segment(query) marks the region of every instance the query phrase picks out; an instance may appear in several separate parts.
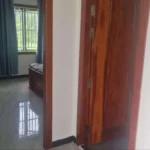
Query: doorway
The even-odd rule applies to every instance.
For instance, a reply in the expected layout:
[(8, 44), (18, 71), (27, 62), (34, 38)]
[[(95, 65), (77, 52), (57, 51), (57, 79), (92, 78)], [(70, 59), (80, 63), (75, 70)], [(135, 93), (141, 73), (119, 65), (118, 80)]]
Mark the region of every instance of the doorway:
[[(34, 66), (36, 62), (36, 54), (39, 48), (38, 45), (42, 40), (38, 40), (38, 33), (42, 27), (38, 22), (39, 18), (39, 14), (40, 10), (38, 6), (37, 0), (30, 1), (10, 0), (1, 0), (0, 3), (0, 30), (1, 34), (0, 43), (0, 103), (0, 120), (1, 124), (0, 129), (0, 149), (39, 149), (43, 148), (43, 101), (42, 92), (43, 94), (42, 84), (43, 72), (42, 74), (43, 65), (36, 66), (36, 70), (33, 66)], [(41, 81), (39, 80), (37, 88), (37, 82), (32, 81), (30, 80), (34, 75), (29, 73), (29, 68), (40, 76), (41, 76)], [(34, 89), (38, 89), (41, 91), (41, 96), (37, 90)]]
[[(91, 19), (91, 9), (92, 1), (84, 0), (82, 0), (82, 19), (81, 32), (81, 36), (82, 44), (81, 42), (80, 61), (80, 73), (79, 90), (78, 121), (78, 126), (77, 135), (78, 143), (81, 144), (88, 142), (88, 134), (85, 134), (90, 131), (88, 126), (87, 126), (89, 121), (88, 112), (89, 107), (88, 102), (88, 98), (89, 88), (91, 85), (91, 81), (89, 80), (90, 76), (89, 68), (90, 68), (90, 50), (90, 46), (91, 40), (89, 37), (89, 31), (91, 27), (91, 23), (90, 25)], [(52, 145), (52, 94), (50, 94), (50, 93), (45, 96), (47, 100), (47, 107), (46, 105), (47, 111), (46, 109), (45, 125), (47, 130), (45, 130), (45, 135), (48, 134), (45, 137), (46, 147), (51, 147)], [(138, 32), (140, 28), (145, 29), (147, 25), (147, 21), (148, 11), (149, 10), (148, 5), (149, 7), (148, 1), (146, 2), (138, 1), (141, 3), (138, 3), (137, 7), (139, 11), (138, 11), (140, 15), (137, 15), (137, 22), (139, 18), (141, 19), (144, 15), (146, 16), (143, 21), (144, 24), (138, 24), (137, 29)], [(52, 43), (48, 43), (48, 42), (52, 41), (52, 37), (49, 35), (52, 35), (52, 15), (48, 16), (45, 16), (49, 25), (50, 29), (49, 29), (47, 25), (48, 31), (47, 35), (51, 40), (49, 41), (47, 38), (47, 51), (49, 54), (49, 57), (46, 58), (49, 63), (46, 68), (50, 71), (51, 70), (52, 72), (52, 61), (48, 58), (52, 58)], [(49, 9), (50, 7), (52, 11), (52, 1), (48, 1), (46, 2), (47, 8), (46, 6), (47, 10), (46, 10), (50, 15), (53, 12)], [(141, 48), (143, 53), (139, 56), (142, 57), (142, 54), (144, 54), (144, 45), (145, 41), (143, 39), (142, 43), (142, 47)], [(46, 83), (46, 79), (45, 82), (45, 88), (48, 89), (47, 87), (48, 85), (50, 89), (52, 89), (51, 84)], [(51, 74), (47, 74), (47, 78), (48, 81), (52, 83), (52, 77), (51, 75), (51, 80), (48, 79), (48, 76)], [(144, 30), (144, 34), (143, 37), (146, 37), (146, 30)], [(137, 58), (135, 58), (135, 65), (138, 62)], [(136, 36), (139, 37), (139, 31)], [(134, 91), (134, 90), (136, 90), (133, 88), (133, 93), (138, 91)], [(133, 72), (133, 77), (135, 74), (135, 72)], [(132, 110), (134, 110), (138, 108), (138, 106), (134, 109)], [(87, 86), (87, 80), (88, 82), (88, 89)], [(131, 140), (135, 140), (135, 136), (134, 138)], [(142, 64), (142, 59), (141, 61), (140, 64)], [(136, 124), (137, 119), (134, 123)], [(137, 114), (137, 109), (135, 113)], [(48, 56), (48, 55), (45, 55), (45, 57)], [(140, 80), (141, 76), (138, 79)], [(47, 93), (49, 92), (47, 89)], [(137, 101), (137, 99), (134, 100)], [(144, 12), (142, 11), (145, 10)], [(140, 87), (140, 82), (139, 85)]]
[(52, 31), (52, 1), (42, 0), (34, 0), (30, 1), (24, 0), (0, 0), (1, 13), (0, 14), (0, 29), (1, 33), (0, 44), (0, 110), (0, 120), (1, 124), (0, 131), (0, 149), (36, 149), (51, 148), (52, 142), (52, 128), (51, 130), (52, 124)]

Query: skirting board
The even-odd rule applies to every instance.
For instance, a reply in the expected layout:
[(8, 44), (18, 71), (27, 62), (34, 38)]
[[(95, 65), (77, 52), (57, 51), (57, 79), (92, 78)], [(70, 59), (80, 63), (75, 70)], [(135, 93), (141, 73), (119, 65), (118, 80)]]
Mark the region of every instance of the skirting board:
[(62, 139), (52, 142), (52, 146), (53, 148), (56, 147), (64, 145), (69, 143), (74, 142), (76, 143), (76, 137), (74, 136), (70, 136), (70, 137), (63, 139)]
[(22, 78), (29, 77), (29, 74), (25, 74), (27, 75), (18, 75), (5, 77), (0, 77), (0, 80), (7, 79), (11, 79)]

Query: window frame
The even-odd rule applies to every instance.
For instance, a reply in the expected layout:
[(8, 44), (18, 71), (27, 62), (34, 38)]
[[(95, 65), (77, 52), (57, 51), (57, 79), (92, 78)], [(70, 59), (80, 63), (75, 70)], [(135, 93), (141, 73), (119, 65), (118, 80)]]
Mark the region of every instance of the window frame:
[[(21, 54), (36, 54), (36, 49), (35, 51), (33, 50), (27, 50), (26, 45), (26, 38), (24, 37), (26, 37), (26, 25), (22, 24), (23, 27), (21, 27), (25, 29), (23, 33), (22, 31), (22, 34), (25, 34), (25, 35), (22, 35), (23, 41), (23, 50), (19, 51), (18, 49), (18, 53)], [(37, 11), (38, 13), (38, 6), (30, 5), (16, 4), (14, 4), (14, 9), (18, 9), (17, 8), (22, 10), (23, 12), (24, 9), (28, 9), (32, 11)], [(25, 16), (25, 12), (23, 15), (23, 16), (25, 23), (26, 21)]]

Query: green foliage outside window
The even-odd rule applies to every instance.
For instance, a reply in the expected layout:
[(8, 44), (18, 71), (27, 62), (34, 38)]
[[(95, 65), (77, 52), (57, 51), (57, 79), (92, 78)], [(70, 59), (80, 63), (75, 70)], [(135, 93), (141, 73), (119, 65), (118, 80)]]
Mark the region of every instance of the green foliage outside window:
[(37, 49), (38, 30), (38, 14), (37, 10), (33, 10), (25, 8), (15, 8), (16, 24), (17, 33), (18, 45), (18, 51), (36, 51)]

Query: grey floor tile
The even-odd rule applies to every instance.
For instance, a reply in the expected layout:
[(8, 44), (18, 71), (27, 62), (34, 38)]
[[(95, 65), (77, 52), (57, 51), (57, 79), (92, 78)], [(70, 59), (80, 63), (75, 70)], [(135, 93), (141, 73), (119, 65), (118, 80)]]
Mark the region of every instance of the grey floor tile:
[(39, 97), (31, 91), (29, 90), (28, 85), (28, 78), (24, 78), (22, 79), (0, 80), (0, 150), (42, 150), (43, 144), (43, 104), (41, 98)]
[(59, 147), (57, 147), (50, 150), (82, 150), (74, 143), (70, 143)]

